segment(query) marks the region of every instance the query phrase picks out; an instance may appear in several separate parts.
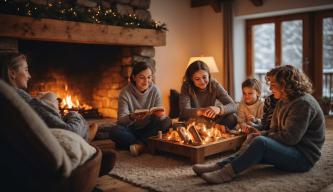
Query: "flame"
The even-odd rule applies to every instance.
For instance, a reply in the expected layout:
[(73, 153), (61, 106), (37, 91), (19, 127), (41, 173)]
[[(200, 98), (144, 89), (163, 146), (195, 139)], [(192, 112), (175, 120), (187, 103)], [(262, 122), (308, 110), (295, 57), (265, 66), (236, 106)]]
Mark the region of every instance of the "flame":
[[(182, 144), (193, 144), (198, 145), (205, 144), (217, 141), (221, 139), (229, 138), (233, 136), (232, 135), (228, 133), (227, 134), (225, 128), (223, 125), (219, 125), (217, 124), (211, 127), (207, 127), (207, 125), (202, 123), (191, 122), (186, 128), (184, 127), (178, 127), (176, 131), (171, 128), (169, 130), (162, 139), (164, 139)], [(196, 141), (197, 136), (191, 135), (193, 134), (189, 130), (192, 126), (194, 127), (200, 140)]]
[(70, 95), (65, 95), (67, 96), (63, 99), (62, 100), (61, 105), (60, 103), (60, 108), (65, 109), (65, 108), (70, 109), (81, 109), (88, 110), (92, 109), (92, 106), (85, 104), (83, 104), (81, 105), (78, 98), (76, 96), (72, 98), (72, 96)]

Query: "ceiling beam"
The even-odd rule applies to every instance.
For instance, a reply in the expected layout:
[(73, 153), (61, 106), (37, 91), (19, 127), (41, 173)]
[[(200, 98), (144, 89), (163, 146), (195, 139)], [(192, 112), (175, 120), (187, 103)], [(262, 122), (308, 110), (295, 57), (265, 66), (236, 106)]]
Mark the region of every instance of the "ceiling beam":
[(256, 6), (262, 6), (263, 4), (263, 0), (249, 0)]
[(216, 13), (219, 12), (221, 12), (221, 3), (224, 1), (228, 1), (226, 0), (191, 0), (191, 6), (192, 8), (197, 7), (199, 7), (209, 5), (213, 8)]
[(191, 6), (192, 8), (197, 7), (206, 6), (204, 5), (208, 5), (212, 2), (210, 1), (215, 1), (213, 0), (191, 0)]

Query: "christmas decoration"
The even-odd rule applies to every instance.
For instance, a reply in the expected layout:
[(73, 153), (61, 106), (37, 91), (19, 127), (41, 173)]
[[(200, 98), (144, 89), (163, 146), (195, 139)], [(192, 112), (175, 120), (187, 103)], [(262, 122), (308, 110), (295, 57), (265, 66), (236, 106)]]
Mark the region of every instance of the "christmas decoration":
[(109, 8), (104, 8), (101, 3), (101, 1), (97, 1), (98, 5), (96, 8), (92, 8), (84, 7), (78, 5), (74, 3), (65, 3), (61, 0), (57, 0), (49, 2), (45, 5), (41, 4), (37, 4), (28, 0), (24, 1), (0, 0), (0, 13), (24, 16), (28, 16), (36, 18), (45, 18), (62, 20), (82, 22), (112, 25), (128, 27), (136, 28), (140, 28), (153, 29), (160, 31), (167, 31), (166, 24), (158, 22), (153, 20), (147, 21), (138, 19), (134, 14), (127, 15), (121, 15), (116, 11)]

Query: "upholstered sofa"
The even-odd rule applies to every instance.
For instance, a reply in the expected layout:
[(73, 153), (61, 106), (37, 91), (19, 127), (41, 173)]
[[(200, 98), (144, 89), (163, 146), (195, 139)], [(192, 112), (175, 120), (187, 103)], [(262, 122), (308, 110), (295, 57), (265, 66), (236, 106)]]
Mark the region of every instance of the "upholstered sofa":
[(105, 162), (106, 166), (101, 170), (102, 153), (98, 147), (95, 147), (94, 154), (82, 164), (74, 167), (71, 162), (71, 158), (57, 139), (42, 120), (27, 103), (22, 100), (16, 93), (14, 89), (0, 79), (0, 149), (1, 155), (0, 159), (1, 171), (1, 183), (0, 190), (13, 191), (78, 191), (83, 192), (88, 191), (92, 191), (95, 187), (98, 176), (107, 173), (113, 166), (115, 156), (109, 151), (105, 151)]

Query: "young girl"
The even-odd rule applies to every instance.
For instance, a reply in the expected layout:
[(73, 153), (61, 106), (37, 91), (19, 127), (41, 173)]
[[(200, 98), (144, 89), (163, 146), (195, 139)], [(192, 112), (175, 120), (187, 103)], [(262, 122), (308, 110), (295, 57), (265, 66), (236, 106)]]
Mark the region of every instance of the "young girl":
[(217, 123), (222, 124), (231, 129), (235, 127), (237, 123), (237, 119), (234, 113), (235, 113), (237, 108), (235, 103), (225, 90), (216, 80), (212, 79), (209, 70), (208, 66), (203, 62), (198, 60), (190, 64), (187, 69), (185, 74), (180, 96), (179, 104), (180, 108), (180, 119), (185, 120), (202, 116), (212, 119)]
[(209, 183), (224, 183), (232, 180), (238, 175), (253, 165), (260, 163), (269, 164), (274, 166), (279, 169), (292, 172), (304, 172), (310, 170), (319, 159), (321, 155), (321, 149), (325, 139), (325, 121), (323, 113), (316, 99), (310, 94), (312, 90), (312, 85), (307, 76), (295, 67), (288, 65), (273, 68), (269, 73), (271, 76), (269, 84), (275, 98), (279, 100), (274, 111), (271, 123), (270, 128), (267, 132), (257, 133), (253, 136), (254, 138), (246, 149), (229, 163), (222, 166), (218, 164), (206, 165), (197, 165), (193, 166), (193, 170), (205, 180)]
[(261, 93), (261, 85), (259, 81), (254, 78), (250, 78), (245, 80), (242, 84), (243, 99), (241, 101), (239, 105), (238, 114), (237, 112), (238, 117), (238, 121), (240, 128), (245, 129), (249, 128), (247, 127), (252, 127), (256, 128), (260, 126), (262, 117), (263, 117), (263, 110), (264, 102), (262, 98), (260, 97)]
[(118, 147), (124, 148), (128, 148), (133, 156), (137, 156), (143, 151), (144, 147), (145, 139), (151, 136), (156, 136), (159, 130), (166, 132), (171, 125), (171, 120), (166, 116), (164, 110), (157, 111), (150, 114), (138, 113), (134, 112), (141, 109), (149, 109), (153, 107), (162, 107), (162, 98), (159, 90), (152, 81), (153, 77), (153, 70), (151, 66), (144, 62), (139, 62), (134, 65), (130, 79), (130, 83), (125, 87), (122, 90), (119, 96), (118, 103), (118, 121), (117, 125), (111, 129), (110, 138), (115, 141)]

